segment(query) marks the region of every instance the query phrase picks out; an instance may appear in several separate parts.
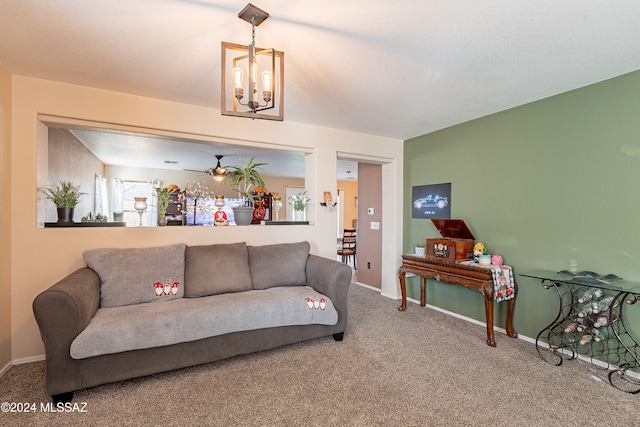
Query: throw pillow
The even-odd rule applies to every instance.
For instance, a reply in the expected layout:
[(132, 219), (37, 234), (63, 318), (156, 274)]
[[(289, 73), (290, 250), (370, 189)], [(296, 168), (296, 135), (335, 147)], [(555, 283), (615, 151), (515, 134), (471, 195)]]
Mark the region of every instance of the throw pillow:
[(185, 256), (185, 297), (199, 297), (224, 293), (252, 290), (251, 274), (249, 268), (247, 247), (245, 242), (239, 243), (205, 245), (199, 246), (187, 246)]
[(184, 291), (184, 275), (185, 243), (161, 247), (121, 249), (100, 249), (85, 251), (84, 258), (87, 266), (96, 272), (100, 279), (101, 307), (114, 307), (149, 302), (164, 301), (183, 297)]
[(249, 262), (253, 285), (253, 289), (265, 289), (278, 286), (301, 286), (306, 285), (306, 264), (309, 256), (310, 246), (308, 242), (303, 242), (256, 246), (248, 246)]

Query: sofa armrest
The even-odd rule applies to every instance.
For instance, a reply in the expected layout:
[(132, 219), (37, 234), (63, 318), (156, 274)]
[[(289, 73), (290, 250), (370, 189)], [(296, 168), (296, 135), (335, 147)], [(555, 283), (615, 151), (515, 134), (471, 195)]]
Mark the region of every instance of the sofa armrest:
[(47, 387), (50, 395), (54, 395), (76, 390), (81, 388), (81, 373), (77, 362), (70, 355), (70, 347), (72, 342), (87, 326), (99, 308), (100, 300), (99, 276), (90, 268), (82, 268), (67, 276), (38, 295), (33, 302), (33, 312), (38, 325), (45, 348), (47, 368)]
[(307, 261), (306, 269), (307, 285), (330, 298), (338, 313), (338, 325), (341, 325), (343, 333), (346, 326), (346, 322), (348, 310), (348, 294), (352, 276), (352, 271), (350, 267), (343, 263), (311, 254)]

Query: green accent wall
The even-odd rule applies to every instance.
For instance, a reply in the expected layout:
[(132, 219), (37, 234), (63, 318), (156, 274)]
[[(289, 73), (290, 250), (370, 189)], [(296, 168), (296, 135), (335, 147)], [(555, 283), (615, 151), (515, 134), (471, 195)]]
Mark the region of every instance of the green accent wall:
[[(517, 332), (532, 338), (555, 318), (558, 310), (558, 297), (553, 290), (544, 290), (538, 281), (521, 277), (517, 274), (540, 269), (556, 271), (564, 269), (614, 273), (629, 281), (640, 282), (640, 70), (592, 85), (421, 136), (405, 141), (404, 253), (413, 252), (414, 245), (439, 234), (429, 219), (411, 219), (411, 191), (413, 186), (448, 182), (452, 184), (451, 206), (452, 218), (463, 218), (479, 242), (484, 242), (490, 253), (502, 254), (506, 263), (514, 268), (519, 288), (514, 325)], [(484, 322), (484, 309), (481, 295), (474, 290), (429, 282), (426, 302)], [(419, 279), (408, 278), (408, 296), (419, 300)], [(496, 305), (495, 325), (504, 328), (506, 303)], [(631, 307), (629, 320), (640, 326), (640, 307)], [(507, 339), (506, 335), (498, 334), (497, 341)]]

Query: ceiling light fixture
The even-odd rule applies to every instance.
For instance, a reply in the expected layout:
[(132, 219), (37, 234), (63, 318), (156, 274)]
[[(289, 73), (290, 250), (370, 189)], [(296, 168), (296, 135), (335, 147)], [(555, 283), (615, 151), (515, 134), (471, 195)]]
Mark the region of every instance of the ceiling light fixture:
[[(255, 43), (255, 28), (268, 18), (269, 14), (249, 3), (237, 16), (252, 25), (252, 42), (247, 46), (222, 42), (222, 88), (221, 113), (226, 115), (283, 121), (284, 67), (284, 53), (272, 49), (256, 48)], [(260, 74), (260, 82), (257, 81)]]
[(223, 157), (223, 155), (217, 155), (215, 156), (218, 160), (216, 167), (212, 169), (210, 173), (213, 177), (213, 179), (219, 182), (224, 180), (226, 176), (228, 173), (227, 169), (221, 166), (220, 161)]

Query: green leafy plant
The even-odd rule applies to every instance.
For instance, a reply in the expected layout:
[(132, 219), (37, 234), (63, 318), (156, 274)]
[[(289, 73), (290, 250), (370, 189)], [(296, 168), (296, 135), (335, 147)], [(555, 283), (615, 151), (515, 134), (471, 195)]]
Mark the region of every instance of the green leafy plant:
[(155, 188), (157, 199), (158, 217), (164, 217), (166, 213), (170, 201), (171, 195), (176, 191), (172, 188)]
[(306, 197), (306, 191), (301, 193), (295, 194), (289, 197), (289, 203), (292, 207), (294, 211), (304, 211), (308, 202), (311, 200)]
[(80, 185), (77, 185), (69, 181), (62, 180), (58, 183), (51, 186), (45, 187), (41, 190), (44, 194), (46, 198), (50, 200), (55, 204), (57, 208), (75, 208), (79, 202), (80, 196), (88, 194), (80, 191)]
[(256, 163), (253, 156), (246, 164), (242, 159), (240, 159), (242, 166), (223, 166), (227, 169), (228, 173), (225, 177), (224, 182), (229, 183), (230, 181), (232, 187), (245, 202), (249, 206), (253, 206), (253, 195), (251, 191), (255, 187), (265, 187), (265, 184), (259, 172), (262, 166), (267, 165), (267, 163)]

